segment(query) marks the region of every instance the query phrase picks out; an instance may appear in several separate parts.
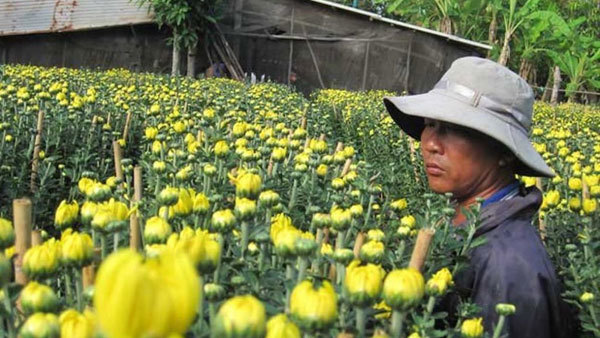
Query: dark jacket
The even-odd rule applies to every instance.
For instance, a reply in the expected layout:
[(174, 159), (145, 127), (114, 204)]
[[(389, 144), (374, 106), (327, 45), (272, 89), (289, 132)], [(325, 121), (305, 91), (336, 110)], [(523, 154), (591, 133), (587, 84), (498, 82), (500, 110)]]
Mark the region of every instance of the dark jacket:
[(542, 202), (542, 196), (539, 190), (534, 187), (526, 189), (522, 187), (519, 194), (507, 200), (492, 203), (481, 209), (480, 215), (481, 223), (474, 237), (485, 236), (486, 243), (472, 250), (469, 267), (455, 277), (456, 288), (470, 297), (472, 301), (481, 307), (485, 330), (491, 333), (498, 320), (498, 316), (495, 310), (496, 303), (509, 303), (516, 306), (516, 314), (507, 317), (504, 331), (510, 337), (570, 337), (571, 323), (568, 308), (560, 296), (561, 288), (554, 269), (538, 232), (532, 224), (532, 219)]

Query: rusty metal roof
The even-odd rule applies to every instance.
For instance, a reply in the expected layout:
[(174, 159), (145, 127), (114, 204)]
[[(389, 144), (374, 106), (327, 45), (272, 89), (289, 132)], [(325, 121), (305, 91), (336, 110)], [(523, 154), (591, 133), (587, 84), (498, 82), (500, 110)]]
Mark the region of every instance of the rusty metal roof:
[(0, 36), (38, 33), (61, 32), (105, 27), (153, 22), (151, 14), (146, 7), (139, 8), (136, 4), (128, 0), (0, 0)]

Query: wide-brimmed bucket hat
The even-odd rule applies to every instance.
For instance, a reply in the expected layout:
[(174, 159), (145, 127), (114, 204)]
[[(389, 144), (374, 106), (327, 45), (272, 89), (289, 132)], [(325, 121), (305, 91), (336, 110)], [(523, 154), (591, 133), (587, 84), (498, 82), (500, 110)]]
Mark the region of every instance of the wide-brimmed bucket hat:
[(522, 78), (507, 68), (487, 59), (476, 57), (463, 57), (455, 61), (430, 92), (424, 94), (384, 98), (384, 103), (389, 113), (396, 123), (409, 135), (418, 141), (424, 128), (424, 118), (443, 121), (472, 129), (491, 137), (503, 144), (513, 153), (520, 162), (515, 170), (521, 175), (551, 177), (555, 175), (531, 143), (528, 136), (532, 120), (534, 96), (531, 88)]

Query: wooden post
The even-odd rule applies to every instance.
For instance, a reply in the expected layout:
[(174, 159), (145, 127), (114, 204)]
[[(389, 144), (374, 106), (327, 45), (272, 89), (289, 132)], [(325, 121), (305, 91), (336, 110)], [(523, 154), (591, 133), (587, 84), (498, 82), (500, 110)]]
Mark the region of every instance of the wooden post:
[(302, 129), (306, 129), (307, 122), (307, 118), (305, 117), (304, 116), (301, 120), (301, 124), (300, 125)]
[[(137, 212), (133, 212), (130, 217), (130, 249), (137, 251), (141, 246), (141, 238), (139, 222), (137, 215)], [(142, 197), (142, 168), (139, 166), (135, 166), (133, 171), (134, 189), (134, 195), (130, 205), (131, 208), (134, 208), (137, 203), (139, 203)]]
[[(541, 238), (543, 241), (545, 238), (546, 223), (544, 218), (544, 216), (543, 218), (540, 212), (538, 216), (539, 224), (539, 230)], [(541, 178), (537, 177), (539, 178), (536, 178), (536, 186), (540, 191), (543, 195), (544, 192)]]
[(84, 290), (90, 286), (94, 285), (95, 275), (95, 264), (91, 264), (82, 268), (82, 280), (83, 288)]
[(26, 198), (13, 200), (13, 222), (16, 236), (15, 245), (15, 252), (16, 256), (15, 265), (15, 280), (18, 284), (25, 285), (28, 280), (22, 270), (23, 260), (25, 253), (31, 246), (31, 239), (32, 203), (30, 199)]
[(432, 240), (435, 233), (433, 229), (424, 228), (419, 231), (416, 242), (415, 246), (412, 253), (409, 265), (409, 268), (413, 268), (419, 271), (421, 271), (424, 265), (428, 252)]
[(132, 114), (131, 110), (129, 110), (126, 117), (126, 120), (123, 132), (123, 136), (122, 137), (125, 142), (127, 142), (128, 132), (130, 126)]
[(336, 147), (335, 152), (339, 152), (340, 151), (343, 149), (343, 142), (338, 142)]
[(321, 134), (319, 139), (320, 141), (324, 141), (326, 138), (326, 134), (322, 133), (324, 134)]
[(269, 161), (267, 171), (267, 176), (269, 176), (269, 178), (272, 174), (274, 163), (272, 159), (272, 157)]
[(591, 198), (590, 197), (590, 195), (589, 186), (588, 186), (584, 177), (586, 175), (582, 175), (582, 203), (583, 201), (583, 200)]
[(119, 141), (113, 141), (114, 162), (115, 166), (115, 172), (117, 179), (119, 179), (122, 183), (124, 179), (123, 171), (121, 165), (122, 153), (121, 148), (118, 142)]
[(345, 163), (342, 171), (341, 176), (344, 176), (349, 172), (352, 161), (352, 159), (347, 159)]
[(355, 258), (358, 258), (359, 256), (360, 250), (363, 244), (365, 239), (365, 235), (364, 232), (360, 231), (361, 232), (358, 232), (353, 250)]
[(36, 133), (36, 137), (35, 137), (33, 154), (31, 174), (30, 183), (30, 190), (33, 194), (37, 189), (36, 181), (39, 165), (39, 155), (41, 147), (41, 140), (43, 125), (44, 116), (44, 112), (40, 110), (38, 114)]
[(31, 232), (31, 245), (32, 247), (35, 246), (42, 244), (43, 240), (41, 234), (41, 233), (39, 230), (35, 230)]

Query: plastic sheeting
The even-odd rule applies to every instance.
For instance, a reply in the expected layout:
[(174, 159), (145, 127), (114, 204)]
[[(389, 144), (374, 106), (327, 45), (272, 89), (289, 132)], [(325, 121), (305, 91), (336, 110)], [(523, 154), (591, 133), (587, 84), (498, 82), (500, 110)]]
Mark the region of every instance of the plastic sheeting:
[(396, 27), (382, 22), (372, 21), (362, 15), (313, 2), (298, 0), (233, 0), (221, 25), (244, 70), (260, 75), (265, 74), (276, 82), (290, 83), (306, 94), (317, 88), (342, 88), (354, 90), (385, 89), (414, 94), (428, 91), (456, 58), (469, 55), (480, 55), (480, 51), (471, 46), (422, 32)]

